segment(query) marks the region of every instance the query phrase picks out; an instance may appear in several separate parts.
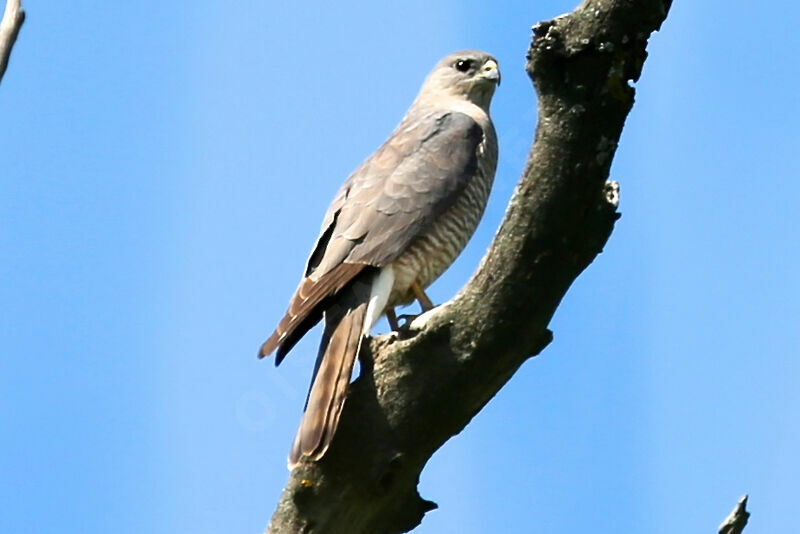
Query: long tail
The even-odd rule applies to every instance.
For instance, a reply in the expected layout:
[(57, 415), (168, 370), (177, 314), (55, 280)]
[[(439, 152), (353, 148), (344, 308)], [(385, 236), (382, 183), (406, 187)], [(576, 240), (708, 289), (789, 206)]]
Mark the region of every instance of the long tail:
[(355, 280), (337, 296), (337, 300), (325, 312), (325, 326), (304, 414), (287, 461), (291, 470), (304, 457), (314, 460), (320, 459), (326, 452), (335, 433), (343, 407), (354, 364), (360, 350), (362, 341), (383, 312), (393, 285), (394, 276), (390, 266), (368, 276), (363, 276)]
[(316, 460), (322, 457), (329, 446), (335, 432), (344, 403), (346, 392), (363, 337), (364, 325), (368, 303), (365, 301), (353, 309), (348, 309), (342, 317), (326, 317), (326, 326), (322, 341), (318, 358), (318, 367), (308, 397), (306, 409), (302, 419), (289, 456), (290, 469), (304, 456)]

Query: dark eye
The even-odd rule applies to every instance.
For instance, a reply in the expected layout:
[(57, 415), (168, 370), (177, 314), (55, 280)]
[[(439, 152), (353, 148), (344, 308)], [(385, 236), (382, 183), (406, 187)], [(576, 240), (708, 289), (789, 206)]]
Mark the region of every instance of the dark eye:
[(465, 72), (469, 70), (472, 65), (473, 61), (466, 59), (460, 59), (454, 64), (455, 68), (461, 72)]

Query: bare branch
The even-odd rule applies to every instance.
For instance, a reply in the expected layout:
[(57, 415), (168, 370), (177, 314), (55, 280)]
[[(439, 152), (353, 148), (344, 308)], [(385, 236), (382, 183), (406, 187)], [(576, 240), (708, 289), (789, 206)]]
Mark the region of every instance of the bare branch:
[(3, 17), (0, 23), (0, 80), (1, 82), (6, 70), (11, 52), (23, 23), (25, 19), (25, 13), (21, 6), (20, 0), (7, 0)]
[(617, 219), (618, 186), (607, 177), (626, 117), (633, 104), (634, 88), (646, 56), (647, 40), (665, 18), (672, 0), (585, 0), (574, 12), (536, 25), (526, 67), (538, 93), (539, 120), (531, 154), (498, 233), (474, 276), (453, 300), (412, 323), (410, 331), (377, 337), (362, 352), (362, 375), (350, 386), (337, 435), (327, 453), (318, 463), (303, 463), (292, 471), (268, 530), (273, 533), (394, 533), (412, 530), (435, 504), (420, 497), (416, 488), (422, 468), (437, 449), (463, 429), (527, 359), (539, 353), (553, 339), (547, 325), (570, 285), (603, 249)]
[(748, 521), (750, 514), (746, 509), (748, 499), (748, 495), (743, 495), (736, 506), (727, 518), (723, 522), (720, 526), (718, 532), (720, 534), (741, 534)]

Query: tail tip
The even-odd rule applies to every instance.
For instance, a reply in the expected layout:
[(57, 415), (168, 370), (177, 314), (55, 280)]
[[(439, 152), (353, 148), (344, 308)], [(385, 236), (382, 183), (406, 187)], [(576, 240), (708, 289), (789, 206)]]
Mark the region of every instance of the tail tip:
[[(258, 359), (262, 359), (273, 353), (276, 349), (280, 349), (281, 342), (283, 341), (285, 336), (280, 334), (276, 331), (261, 345), (258, 354)], [(279, 364), (285, 354), (281, 354), (281, 350), (278, 350), (278, 355), (276, 359), (276, 365)]]
[(312, 448), (308, 443), (303, 443), (302, 437), (298, 433), (287, 457), (287, 466), (289, 471), (292, 471), (302, 463), (319, 461), (325, 454), (329, 448), (330, 442), (325, 440), (317, 444)]

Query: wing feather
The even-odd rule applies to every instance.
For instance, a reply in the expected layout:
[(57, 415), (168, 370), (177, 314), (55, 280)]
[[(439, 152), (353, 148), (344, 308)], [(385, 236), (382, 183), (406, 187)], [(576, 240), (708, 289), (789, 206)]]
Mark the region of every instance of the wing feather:
[[(466, 114), (442, 110), (410, 115), (398, 128), (395, 133), (363, 167), (367, 172), (356, 171), (349, 181), (351, 185), (345, 202), (338, 214), (336, 227), (332, 233), (331, 242), (343, 239), (350, 242), (350, 251), (340, 261), (367, 264), (380, 267), (391, 263), (449, 207), (477, 171), (478, 159), (478, 147), (484, 135), (480, 126)], [(321, 266), (329, 268), (324, 259)]]
[(290, 304), (287, 312), (271, 336), (262, 346), (259, 353), (259, 357), (263, 358), (277, 349), (276, 365), (280, 363), (285, 356), (298, 340), (322, 318), (322, 310), (319, 305), (328, 297), (337, 293), (357, 276), (366, 266), (362, 264), (342, 264), (318, 280), (314, 280), (307, 277), (302, 280)]

